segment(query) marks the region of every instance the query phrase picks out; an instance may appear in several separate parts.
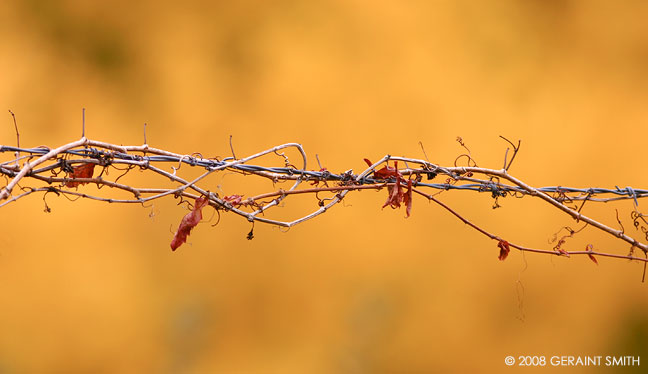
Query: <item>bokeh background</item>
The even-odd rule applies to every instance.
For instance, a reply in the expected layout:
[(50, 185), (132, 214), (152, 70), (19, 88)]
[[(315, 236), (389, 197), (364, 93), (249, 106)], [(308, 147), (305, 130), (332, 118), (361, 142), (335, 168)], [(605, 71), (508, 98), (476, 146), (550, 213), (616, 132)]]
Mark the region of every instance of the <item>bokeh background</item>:
[[(648, 4), (641, 1), (326, 1), (85, 1), (7, 0), (0, 2), (0, 106), (16, 112), (23, 146), (59, 145), (80, 137), (81, 108), (86, 107), (87, 137), (123, 144), (141, 144), (144, 122), (150, 145), (182, 153), (200, 152), (209, 157), (229, 155), (229, 135), (239, 157), (286, 142), (300, 142), (309, 153), (310, 168), (316, 169), (315, 153), (330, 171), (362, 170), (364, 157), (376, 160), (386, 154), (423, 158), (418, 142), (422, 142), (431, 161), (449, 166), (463, 150), (454, 139), (461, 135), (480, 166), (501, 168), (506, 145), (498, 136), (522, 140), (522, 149), (510, 171), (533, 186), (624, 187), (646, 188), (645, 152), (648, 111)], [(185, 210), (172, 197), (145, 208), (47, 197), (52, 213), (45, 213), (42, 198), (34, 196), (2, 208), (0, 216), (0, 367), (2, 373), (375, 373), (508, 372), (503, 359), (509, 355), (640, 355), (648, 361), (648, 286), (641, 283), (642, 265), (601, 258), (599, 267), (584, 257), (568, 259), (513, 252), (505, 262), (498, 261), (496, 243), (473, 231), (436, 206), (416, 198), (410, 219), (401, 210), (381, 209), (386, 191), (353, 193), (327, 214), (285, 232), (257, 224), (254, 241), (245, 240), (250, 224), (229, 213), (194, 230), (187, 245), (172, 253), (168, 245)], [(440, 198), (477, 223), (512, 241), (546, 249), (554, 232), (571, 221), (532, 199), (500, 199), (502, 208), (493, 211), (489, 193), (446, 192)], [(213, 190), (228, 194), (276, 189), (268, 181), (225, 175), (211, 180)], [(629, 218), (632, 202), (584, 207), (584, 212), (615, 226), (614, 208), (618, 208), (627, 231), (638, 237)], [(627, 245), (587, 229), (567, 245), (576, 250), (592, 242), (596, 247), (625, 255)], [(296, 199), (276, 212), (283, 218), (315, 207), (312, 199)], [(0, 126), (0, 144), (16, 144), (11, 117), (6, 112)], [(569, 372), (591, 372), (593, 368), (572, 368)], [(91, 185), (78, 189), (97, 192)]]

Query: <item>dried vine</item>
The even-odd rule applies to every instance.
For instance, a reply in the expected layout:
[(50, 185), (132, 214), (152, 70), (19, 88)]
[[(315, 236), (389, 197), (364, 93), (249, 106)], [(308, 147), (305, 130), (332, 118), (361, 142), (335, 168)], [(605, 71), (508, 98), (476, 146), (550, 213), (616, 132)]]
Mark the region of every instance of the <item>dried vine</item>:
[[(456, 139), (467, 152), (459, 156), (450, 168), (426, 160), (386, 155), (375, 163), (365, 159), (368, 167), (357, 175), (351, 170), (335, 174), (319, 165), (319, 170), (307, 170), (307, 155), (299, 143), (286, 143), (240, 159), (235, 157), (230, 137), (231, 158), (206, 158), (199, 154), (184, 155), (148, 146), (144, 134), (144, 145), (122, 146), (89, 139), (83, 135), (80, 139), (55, 148), (21, 148), (14, 116), (17, 139), (17, 147), (0, 145), (0, 154), (13, 154), (13, 158), (0, 163), (0, 173), (7, 181), (0, 191), (0, 208), (32, 194), (42, 193), (46, 212), (51, 211), (44, 197), (53, 194), (74, 198), (83, 198), (113, 203), (129, 203), (142, 204), (168, 196), (193, 201), (192, 210), (185, 215), (171, 244), (173, 250), (179, 247), (202, 218), (202, 208), (210, 206), (218, 211), (237, 214), (253, 224), (257, 222), (288, 228), (316, 217), (340, 202), (351, 191), (387, 189), (387, 199), (382, 207), (405, 208), (406, 216), (410, 215), (415, 194), (433, 202), (475, 230), (497, 242), (500, 260), (507, 259), (510, 249), (559, 256), (585, 255), (598, 264), (597, 256), (643, 262), (644, 267), (648, 261), (648, 220), (638, 209), (638, 199), (648, 196), (648, 190), (622, 189), (548, 187), (534, 188), (507, 172), (520, 149), (520, 141), (516, 145), (502, 137), (514, 149), (511, 158), (507, 147), (502, 170), (479, 167), (462, 138)], [(482, 228), (439, 199), (437, 194), (448, 190), (490, 192), (494, 200), (493, 208), (499, 207), (498, 199), (508, 196), (537, 198), (586, 226), (577, 230), (565, 226), (566, 235), (554, 237), (555, 246), (551, 249), (532, 248), (511, 242)], [(273, 181), (293, 181), (292, 187), (248, 197), (237, 195), (222, 196), (200, 186), (200, 182), (212, 173), (229, 171)], [(582, 213), (585, 203), (606, 202), (632, 198), (635, 207), (630, 216), (636, 231), (644, 237), (639, 241), (626, 232), (616, 211), (616, 220), (620, 228), (615, 229)], [(594, 228), (626, 243), (631, 250), (625, 254), (602, 251), (589, 244), (581, 251), (564, 249), (565, 242), (586, 227)], [(269, 213), (271, 208), (276, 207), (287, 198), (297, 194), (313, 195), (317, 202), (312, 212), (291, 221), (274, 220)], [(136, 169), (159, 175), (175, 183), (173, 188), (149, 187), (135, 187), (119, 181), (123, 176)], [(85, 183), (129, 192), (133, 198), (123, 199), (89, 194), (82, 189)], [(263, 167), (251, 162), (271, 153), (282, 158), (283, 166)], [(182, 165), (205, 170), (197, 177), (188, 179), (178, 175)], [(301, 158), (299, 167), (295, 166), (283, 152), (291, 148), (297, 150)], [(108, 178), (110, 169), (119, 170), (117, 178)], [(636, 256), (635, 249), (643, 251), (643, 257)], [(248, 240), (254, 238), (253, 229), (247, 235)], [(462, 159), (468, 160), (466, 166), (459, 165)], [(444, 178), (442, 184), (432, 182)]]

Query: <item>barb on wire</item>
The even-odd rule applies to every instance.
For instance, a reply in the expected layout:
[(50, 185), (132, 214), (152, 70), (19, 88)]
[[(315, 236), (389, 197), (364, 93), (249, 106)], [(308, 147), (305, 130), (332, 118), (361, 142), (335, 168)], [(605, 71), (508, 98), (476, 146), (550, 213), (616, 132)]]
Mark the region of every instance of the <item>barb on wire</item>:
[[(507, 152), (503, 169), (479, 168), (462, 138), (456, 139), (467, 152), (456, 159), (454, 166), (447, 167), (430, 162), (420, 142), (426, 160), (386, 155), (375, 163), (365, 159), (367, 167), (358, 175), (351, 169), (337, 174), (322, 166), (317, 155), (318, 170), (308, 170), (306, 152), (299, 143), (286, 143), (243, 158), (236, 158), (230, 135), (231, 156), (222, 160), (204, 157), (198, 153), (187, 155), (149, 147), (144, 126), (144, 144), (139, 146), (123, 146), (84, 138), (54, 148), (38, 147), (32, 148), (4, 145), (0, 146), (0, 154), (14, 153), (14, 158), (0, 162), (0, 173), (7, 181), (0, 191), (0, 208), (32, 194), (42, 193), (46, 212), (51, 211), (44, 198), (50, 193), (71, 198), (83, 198), (112, 203), (145, 203), (169, 196), (193, 203), (193, 210), (184, 217), (172, 241), (171, 247), (175, 250), (186, 241), (187, 237), (202, 217), (202, 208), (209, 206), (219, 213), (230, 212), (240, 216), (253, 224), (246, 238), (253, 239), (254, 224), (258, 222), (288, 228), (314, 218), (343, 201), (346, 195), (353, 191), (387, 189), (387, 199), (383, 206), (395, 209), (405, 206), (405, 217), (411, 216), (414, 193), (435, 203), (469, 226), (496, 242), (500, 260), (506, 259), (511, 248), (523, 251), (559, 256), (585, 255), (597, 263), (596, 256), (648, 262), (648, 220), (637, 209), (639, 199), (648, 197), (648, 190), (630, 188), (579, 188), (555, 186), (535, 188), (510, 175), (508, 171), (520, 148), (520, 141), (516, 145), (502, 136), (514, 149), (509, 161)], [(567, 232), (553, 249), (531, 248), (511, 242), (485, 229), (439, 199), (438, 192), (449, 191), (489, 192), (495, 202), (493, 207), (499, 207), (498, 199), (508, 196), (537, 198), (586, 226), (578, 230), (566, 227)], [(294, 183), (287, 189), (280, 189), (248, 197), (238, 194), (223, 196), (201, 187), (202, 181), (212, 174), (226, 171), (268, 179), (274, 183), (285, 181)], [(616, 222), (621, 229), (615, 229), (584, 214), (584, 204), (632, 199), (634, 208), (630, 217), (635, 227), (645, 238), (639, 241), (624, 230), (617, 211)], [(585, 228), (607, 233), (631, 247), (628, 255), (600, 251), (590, 244), (582, 251), (567, 250), (565, 241)], [(314, 196), (313, 211), (289, 221), (274, 219), (270, 211), (297, 193)], [(132, 186), (119, 180), (135, 168), (161, 176), (174, 183), (173, 187)], [(82, 192), (86, 183), (123, 191), (132, 196), (119, 198)], [(278, 155), (282, 160), (279, 166), (259, 166), (253, 161), (267, 155)], [(185, 179), (181, 174), (181, 165), (201, 169), (202, 173), (192, 179)], [(286, 153), (288, 149), (296, 150), (301, 159), (297, 167)], [(445, 183), (431, 183), (437, 175), (445, 175)], [(119, 170), (117, 178), (109, 179), (109, 169)], [(457, 162), (462, 156), (468, 160), (467, 166), (458, 166)], [(634, 248), (641, 249), (646, 257), (634, 256)], [(29, 181), (34, 184), (16, 191), (19, 182), (24, 186)], [(579, 206), (567, 206), (581, 200)], [(85, 135), (85, 114), (82, 134)]]

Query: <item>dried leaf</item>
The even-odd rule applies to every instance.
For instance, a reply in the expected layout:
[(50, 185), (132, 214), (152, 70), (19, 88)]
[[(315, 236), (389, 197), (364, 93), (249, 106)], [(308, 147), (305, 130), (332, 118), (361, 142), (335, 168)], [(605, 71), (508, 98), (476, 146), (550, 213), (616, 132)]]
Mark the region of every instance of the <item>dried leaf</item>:
[[(588, 253), (588, 257), (597, 265), (598, 265), (598, 261), (597, 260), (592, 253)], [(586, 247), (586, 251), (589, 252), (593, 252), (593, 246), (592, 244), (588, 244)]]
[[(93, 163), (87, 163), (80, 165), (73, 168), (72, 172), (68, 177), (72, 179), (83, 178), (92, 178), (94, 170), (95, 164)], [(81, 184), (86, 184), (87, 182), (66, 181), (65, 186), (70, 187), (76, 187)]]
[(182, 220), (178, 229), (170, 245), (172, 250), (174, 251), (185, 242), (192, 229), (201, 221), (202, 217), (202, 209), (208, 204), (209, 200), (205, 197), (201, 197), (196, 199), (193, 210), (185, 215)]
[(510, 251), (509, 243), (505, 240), (501, 240), (498, 242), (498, 246), (500, 249), (499, 257), (498, 257), (500, 261), (502, 261), (506, 259)]
[(260, 207), (260, 205), (255, 201), (250, 199), (250, 198), (243, 200), (244, 195), (240, 195), (234, 194), (236, 195), (232, 195), (223, 197), (223, 199), (231, 204), (236, 208), (238, 208), (242, 206), (245, 207)]
[[(377, 179), (385, 179), (394, 178), (402, 174), (398, 171), (397, 162), (395, 162), (395, 167), (392, 167), (388, 165), (378, 170), (374, 170), (374, 178)], [(374, 165), (373, 164), (370, 160), (365, 158), (364, 160), (370, 167)]]
[(397, 174), (395, 184), (388, 186), (388, 198), (383, 207), (389, 206), (394, 209), (399, 208), (404, 200), (404, 195), (403, 190), (401, 184), (401, 178), (400, 174)]
[[(396, 161), (393, 168), (388, 165), (374, 172), (374, 178), (379, 179), (386, 179), (395, 178), (395, 184), (393, 185), (387, 186), (388, 190), (388, 198), (382, 207), (383, 208), (389, 206), (394, 209), (399, 208), (403, 203), (406, 207), (406, 217), (410, 217), (412, 202), (412, 181), (408, 179), (407, 186), (407, 192), (405, 193), (401, 184), (403, 180), (403, 176), (398, 169), (398, 162)], [(365, 158), (364, 160), (369, 166), (373, 166), (373, 164), (369, 159)]]
[(374, 178), (379, 179), (387, 179), (397, 177), (401, 175), (399, 171), (398, 173), (397, 167), (397, 163), (395, 163), (396, 167), (386, 166), (376, 171), (374, 171)]
[(237, 206), (242, 204), (242, 199), (243, 197), (244, 196), (235, 194), (236, 195), (232, 195), (223, 197), (223, 201), (224, 200), (232, 204), (233, 205)]
[(406, 217), (409, 217), (411, 212), (412, 202), (412, 180), (408, 180), (407, 187), (407, 191), (404, 195), (404, 203), (406, 207)]

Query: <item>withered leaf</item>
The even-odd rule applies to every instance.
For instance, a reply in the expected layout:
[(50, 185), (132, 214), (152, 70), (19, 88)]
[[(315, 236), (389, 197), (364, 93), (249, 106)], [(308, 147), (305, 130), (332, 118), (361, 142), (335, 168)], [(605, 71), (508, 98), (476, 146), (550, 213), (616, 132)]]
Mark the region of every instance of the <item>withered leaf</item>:
[(397, 174), (395, 184), (388, 186), (388, 200), (384, 203), (383, 208), (389, 206), (394, 209), (399, 208), (404, 200), (404, 195), (403, 190), (401, 184), (401, 179), (400, 174)]
[(498, 242), (498, 246), (500, 249), (499, 257), (498, 257), (500, 261), (502, 261), (506, 259), (510, 251), (509, 243), (505, 240), (501, 240)]
[[(597, 265), (598, 265), (598, 261), (597, 260), (592, 253), (588, 253), (588, 257)], [(593, 252), (593, 246), (592, 244), (588, 244), (586, 247), (586, 251), (589, 252)]]
[(193, 210), (185, 215), (182, 220), (178, 229), (170, 245), (172, 250), (175, 251), (181, 245), (186, 242), (188, 236), (193, 228), (201, 221), (202, 217), (202, 210), (209, 202), (208, 198), (204, 197), (199, 197), (201, 198), (196, 199)]
[[(92, 178), (94, 170), (95, 164), (93, 163), (87, 163), (80, 165), (73, 168), (72, 172), (68, 177), (72, 179), (83, 178)], [(76, 187), (81, 184), (85, 184), (88, 182), (79, 182), (71, 180), (72, 181), (67, 181), (64, 185), (68, 187)]]
[(238, 206), (242, 204), (242, 200), (243, 196), (241, 195), (236, 194), (232, 195), (223, 197), (223, 200), (228, 202), (235, 206)]
[(404, 195), (404, 203), (406, 207), (406, 217), (409, 217), (411, 212), (412, 202), (412, 181), (410, 178), (407, 183), (407, 191)]
[[(395, 167), (392, 167), (388, 165), (378, 170), (374, 170), (374, 178), (379, 179), (387, 179), (401, 175), (399, 171), (398, 172), (397, 162), (395, 162)], [(365, 158), (364, 161), (370, 166), (374, 165), (373, 164), (370, 160)]]

